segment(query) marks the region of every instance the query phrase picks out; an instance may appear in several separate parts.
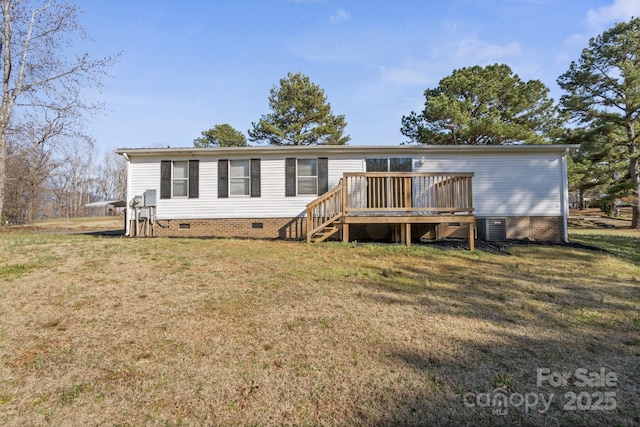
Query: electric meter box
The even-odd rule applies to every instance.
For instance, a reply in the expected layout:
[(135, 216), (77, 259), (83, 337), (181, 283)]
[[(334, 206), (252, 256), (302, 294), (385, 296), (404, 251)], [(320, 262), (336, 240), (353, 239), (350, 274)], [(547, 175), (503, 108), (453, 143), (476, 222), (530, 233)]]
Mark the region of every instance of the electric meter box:
[(144, 206), (151, 207), (155, 207), (156, 205), (156, 191), (157, 190), (154, 189), (150, 190), (146, 190), (144, 193)]

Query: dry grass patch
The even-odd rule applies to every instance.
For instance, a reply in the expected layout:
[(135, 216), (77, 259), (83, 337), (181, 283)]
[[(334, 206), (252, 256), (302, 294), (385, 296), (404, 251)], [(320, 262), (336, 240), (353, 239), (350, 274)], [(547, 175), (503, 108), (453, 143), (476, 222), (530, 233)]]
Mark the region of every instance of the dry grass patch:
[(100, 216), (98, 217), (62, 218), (38, 220), (33, 223), (32, 227), (43, 230), (99, 230), (122, 229), (124, 225), (122, 216)]
[[(14, 234), (0, 237), (0, 408), (0, 418), (9, 425), (274, 424), (416, 424), (531, 425), (635, 424), (639, 423), (640, 345), (640, 268), (624, 257), (610, 253), (562, 247), (529, 246), (511, 247), (509, 255), (390, 246), (308, 245), (302, 243), (237, 240), (95, 238), (84, 236)], [(468, 407), (462, 399), (468, 393), (489, 393), (500, 387), (508, 394), (556, 394), (547, 413), (511, 406), (505, 415), (493, 415), (491, 408)], [(615, 389), (536, 386), (536, 368), (547, 368), (555, 372), (573, 372), (580, 367), (596, 372), (603, 367), (619, 376)], [(564, 411), (565, 392), (615, 391), (617, 407), (614, 411)]]

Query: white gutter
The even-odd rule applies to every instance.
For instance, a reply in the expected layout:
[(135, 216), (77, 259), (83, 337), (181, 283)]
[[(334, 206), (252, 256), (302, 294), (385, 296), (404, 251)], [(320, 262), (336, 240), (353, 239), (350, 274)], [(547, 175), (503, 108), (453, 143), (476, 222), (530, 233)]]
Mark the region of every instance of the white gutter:
[(125, 210), (125, 218), (126, 222), (125, 227), (125, 236), (130, 236), (130, 222), (131, 224), (130, 215), (130, 209), (128, 205), (128, 201), (131, 200), (130, 193), (130, 161), (129, 157), (126, 152), (122, 152), (118, 154), (120, 154), (124, 157), (127, 162), (127, 179), (126, 194), (125, 203), (126, 201)]
[(567, 148), (565, 152), (561, 157), (561, 180), (562, 198), (562, 202), (561, 206), (563, 219), (564, 237), (565, 243), (569, 243), (568, 228), (569, 205), (568, 204), (569, 197), (568, 182), (567, 160), (567, 156), (569, 153), (570, 148)]
[(549, 153), (561, 155), (565, 150), (578, 148), (578, 145), (564, 144), (542, 144), (538, 145), (416, 145), (394, 146), (359, 146), (355, 145), (337, 146), (326, 145), (322, 146), (258, 146), (236, 147), (212, 147), (198, 148), (194, 147), (158, 148), (122, 148), (115, 151), (119, 154), (127, 154), (131, 157), (150, 156), (180, 156), (186, 158), (199, 158), (207, 156), (214, 157), (275, 155), (287, 156), (308, 155), (383, 155), (406, 156), (427, 156), (433, 154), (465, 154), (474, 153), (491, 155), (500, 153), (504, 154), (523, 153), (531, 152), (536, 153)]

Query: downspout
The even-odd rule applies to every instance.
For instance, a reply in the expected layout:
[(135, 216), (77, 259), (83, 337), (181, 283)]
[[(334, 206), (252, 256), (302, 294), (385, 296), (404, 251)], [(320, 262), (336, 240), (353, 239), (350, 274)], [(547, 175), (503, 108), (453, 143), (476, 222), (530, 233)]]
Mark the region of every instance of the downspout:
[(564, 239), (565, 243), (569, 243), (568, 228), (568, 222), (569, 210), (568, 201), (569, 197), (568, 182), (567, 159), (567, 155), (569, 154), (569, 149), (566, 149), (564, 153), (561, 157), (561, 193), (562, 198), (561, 203), (561, 207), (563, 219)]
[(130, 236), (130, 226), (131, 222), (130, 217), (130, 209), (128, 201), (131, 200), (130, 193), (130, 159), (126, 153), (121, 153), (127, 162), (127, 180), (126, 193), (125, 222), (126, 220), (125, 229), (125, 236)]

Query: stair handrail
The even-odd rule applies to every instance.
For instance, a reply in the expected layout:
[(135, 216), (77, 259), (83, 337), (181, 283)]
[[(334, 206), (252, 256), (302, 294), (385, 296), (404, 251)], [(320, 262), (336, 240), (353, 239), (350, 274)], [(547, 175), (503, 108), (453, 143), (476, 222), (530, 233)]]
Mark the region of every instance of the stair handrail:
[(309, 241), (314, 234), (323, 229), (343, 216), (343, 177), (338, 181), (338, 185), (306, 205), (307, 211), (306, 219), (307, 227), (307, 240)]

